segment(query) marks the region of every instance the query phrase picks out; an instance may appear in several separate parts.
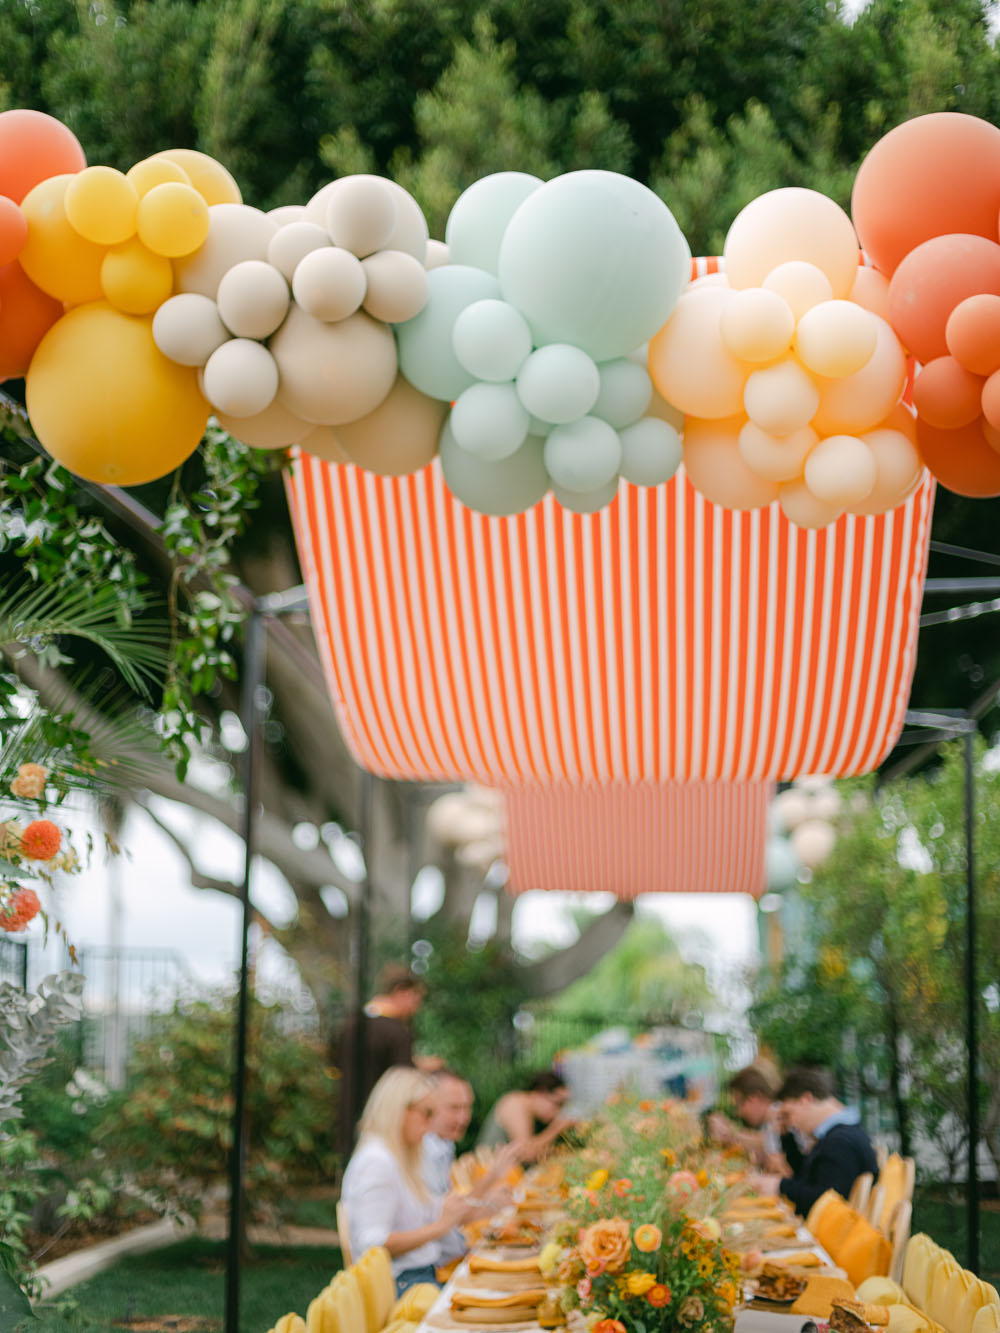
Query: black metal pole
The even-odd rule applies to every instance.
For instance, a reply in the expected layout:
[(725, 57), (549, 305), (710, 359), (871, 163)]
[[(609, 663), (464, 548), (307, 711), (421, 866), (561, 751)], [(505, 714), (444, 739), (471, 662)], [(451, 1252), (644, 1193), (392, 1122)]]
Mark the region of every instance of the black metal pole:
[(365, 1011), (370, 983), (370, 971), (372, 820), (374, 776), (366, 770), (361, 770), (359, 821), (359, 833), (365, 869), (359, 899), (355, 935), (355, 1019), (351, 1118), (354, 1125), (358, 1123), (366, 1098), (366, 1080), (367, 1020)]
[(971, 718), (964, 736), (966, 876), (966, 949), (968, 1124), (967, 1195), (967, 1268), (976, 1274), (979, 1269), (980, 1237), (978, 1156), (979, 1130), (978, 1086), (978, 1002), (976, 952), (976, 895), (974, 849), (974, 746), (975, 728)]
[(229, 1221), (227, 1242), (224, 1333), (239, 1333), (241, 1270), (241, 1251), (245, 1203), (246, 1116), (246, 1074), (249, 997), (248, 960), (248, 937), (251, 914), (250, 885), (257, 807), (257, 767), (260, 739), (259, 713), (261, 688), (264, 679), (266, 638), (264, 620), (255, 606), (250, 613), (245, 633), (241, 698), (241, 720), (247, 740), (243, 766), (243, 813), (244, 869), (241, 897), (240, 954), (233, 1082), (232, 1146), (230, 1156)]

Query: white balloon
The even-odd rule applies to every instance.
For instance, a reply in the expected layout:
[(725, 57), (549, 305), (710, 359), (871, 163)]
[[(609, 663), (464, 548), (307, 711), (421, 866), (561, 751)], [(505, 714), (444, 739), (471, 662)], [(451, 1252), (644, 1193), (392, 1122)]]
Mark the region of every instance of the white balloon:
[(801, 863), (811, 869), (815, 868), (828, 858), (835, 846), (836, 836), (832, 826), (824, 820), (816, 819), (809, 819), (798, 825), (791, 835), (792, 846)]
[(784, 830), (791, 832), (810, 817), (811, 805), (809, 796), (791, 786), (778, 794), (772, 802), (772, 812), (776, 820)]
[(245, 260), (266, 260), (269, 243), (278, 229), (274, 220), (258, 209), (246, 205), (225, 203), (209, 206), (209, 232), (204, 244), (190, 255), (174, 261), (177, 288), (180, 292), (201, 294), (215, 299), (221, 279), (230, 268)]
[(194, 293), (183, 293), (170, 298), (157, 309), (152, 322), (152, 336), (157, 346), (164, 355), (179, 364), (190, 366), (203, 366), (215, 350), (231, 337), (220, 317), (215, 301), (208, 297)]
[(225, 274), (219, 284), (217, 299), (219, 314), (228, 329), (237, 337), (253, 339), (266, 339), (279, 327), (286, 315), (291, 297), (287, 283), (281, 273), (269, 263), (258, 260), (248, 260), (236, 265)]
[(270, 240), (267, 250), (267, 260), (291, 283), (297, 265), (304, 256), (314, 250), (331, 246), (332, 242), (325, 229), (304, 219), (282, 226)]
[(313, 249), (302, 258), (295, 269), (292, 281), (292, 290), (296, 303), (310, 315), (319, 320), (330, 323), (345, 319), (357, 311), (365, 298), (367, 282), (362, 262), (346, 249), (329, 247)]
[(443, 242), (433, 239), (428, 239), (424, 262), (424, 267), (429, 271), (436, 268), (446, 266), (450, 261), (450, 253), (447, 245)]
[(260, 343), (246, 339), (232, 339), (225, 343), (212, 354), (204, 368), (204, 387), (207, 398), (219, 411), (235, 418), (253, 417), (264, 411), (274, 400), (278, 386), (278, 368), (269, 351)]

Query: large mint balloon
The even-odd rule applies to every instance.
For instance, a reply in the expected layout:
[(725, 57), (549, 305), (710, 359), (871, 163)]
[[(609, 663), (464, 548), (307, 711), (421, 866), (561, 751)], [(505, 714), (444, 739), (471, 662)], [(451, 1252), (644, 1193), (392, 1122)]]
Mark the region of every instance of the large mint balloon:
[(779, 891), (793, 887), (797, 882), (800, 863), (790, 842), (783, 837), (771, 836), (765, 844), (765, 869), (767, 886), (770, 891)]
[(595, 492), (617, 478), (622, 458), (622, 446), (617, 432), (605, 422), (597, 418), (588, 416), (569, 424), (554, 427), (546, 441), (544, 451), (544, 462), (552, 481), (562, 489), (582, 493)]
[(500, 249), (499, 274), (504, 299), (519, 308), (531, 325), (537, 344), (553, 342), (576, 344), (598, 361), (624, 356), (655, 334), (665, 324), (690, 276), (690, 249), (669, 209), (654, 193), (635, 180), (606, 171), (579, 171), (556, 178), (530, 194), (509, 220)]
[(523, 316), (513, 306), (498, 300), (477, 301), (461, 312), (454, 324), (452, 337), (453, 349), (461, 365), (477, 378), (493, 382), (512, 381), (532, 349), (531, 331)]
[(618, 494), (618, 479), (614, 478), (603, 486), (588, 492), (573, 491), (562, 487), (553, 482), (551, 487), (553, 495), (563, 507), (575, 513), (585, 515), (594, 513), (609, 504)]
[(620, 473), (624, 479), (636, 485), (655, 486), (671, 479), (682, 461), (683, 451), (680, 435), (670, 423), (655, 417), (646, 417), (619, 431), (622, 450)]
[(530, 436), (514, 453), (499, 461), (486, 461), (475, 457), (457, 444), (447, 421), (440, 436), (439, 455), (446, 484), (457, 499), (470, 508), (486, 515), (499, 516), (520, 513), (532, 507), (544, 497), (549, 487), (549, 479), (542, 460), (543, 440)]
[(496, 278), (480, 269), (459, 265), (450, 265), (428, 272), (428, 299), (422, 310), (411, 319), (395, 327), (400, 371), (413, 386), (430, 397), (451, 402), (475, 382), (475, 377), (460, 364), (453, 349), (452, 334), (456, 319), (463, 310), (477, 301), (499, 297), (499, 284)]
[(510, 456), (527, 438), (530, 417), (517, 396), (513, 384), (478, 383), (465, 390), (455, 403), (450, 418), (451, 431), (456, 442), (464, 449), (478, 458), (493, 461)]
[(599, 370), (591, 357), (577, 347), (566, 344), (550, 344), (532, 353), (523, 364), (517, 376), (517, 393), (527, 410), (536, 418), (552, 424), (561, 424), (578, 420), (590, 411), (598, 397), (600, 386)]
[(450, 262), (478, 267), (493, 274), (497, 273), (499, 250), (505, 229), (510, 219), (526, 198), (544, 183), (538, 178), (523, 172), (501, 172), (482, 178), (464, 191), (453, 207), (446, 226), (446, 242), (449, 248)]

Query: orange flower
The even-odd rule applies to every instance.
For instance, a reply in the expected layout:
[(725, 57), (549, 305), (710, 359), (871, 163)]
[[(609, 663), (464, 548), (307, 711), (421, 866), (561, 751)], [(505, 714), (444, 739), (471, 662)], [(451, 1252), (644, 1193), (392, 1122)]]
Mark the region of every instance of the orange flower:
[(697, 1179), (699, 1185), (703, 1188), (707, 1186), (709, 1182), (709, 1176), (707, 1171), (703, 1168), (697, 1172), (696, 1180)]
[(612, 1187), (615, 1195), (620, 1198), (626, 1197), (630, 1193), (632, 1186), (632, 1181), (628, 1178), (620, 1178), (614, 1182)]
[(653, 1252), (660, 1247), (662, 1240), (662, 1234), (659, 1228), (653, 1224), (642, 1224), (634, 1231), (634, 1239), (637, 1250), (647, 1253)]
[(600, 1220), (587, 1227), (580, 1238), (579, 1251), (587, 1266), (589, 1274), (593, 1263), (603, 1264), (603, 1270), (616, 1275), (623, 1270), (630, 1254), (631, 1246), (628, 1223), (620, 1218)]
[(656, 1308), (661, 1308), (669, 1304), (672, 1298), (672, 1293), (670, 1289), (667, 1285), (658, 1283), (649, 1289), (646, 1295), (647, 1301)]
[(29, 888), (17, 890), (12, 894), (6, 906), (0, 908), (0, 928), (12, 933), (19, 933), (40, 911), (41, 904), (35, 891)]
[(30, 763), (19, 765), (17, 775), (10, 785), (10, 790), (14, 796), (24, 799), (37, 799), (43, 795), (49, 770), (40, 764)]
[(605, 1318), (597, 1322), (594, 1326), (592, 1333), (627, 1333), (625, 1326), (621, 1321), (609, 1318)]
[(50, 820), (43, 819), (30, 822), (21, 834), (21, 852), (30, 859), (44, 861), (50, 860), (58, 853), (61, 843), (61, 833), (57, 826)]
[(654, 1105), (653, 1101), (646, 1099), (638, 1101), (638, 1109), (641, 1111), (647, 1112), (654, 1109)]
[(670, 1148), (663, 1148), (661, 1151), (661, 1155), (668, 1166), (676, 1165), (677, 1159), (676, 1153)]

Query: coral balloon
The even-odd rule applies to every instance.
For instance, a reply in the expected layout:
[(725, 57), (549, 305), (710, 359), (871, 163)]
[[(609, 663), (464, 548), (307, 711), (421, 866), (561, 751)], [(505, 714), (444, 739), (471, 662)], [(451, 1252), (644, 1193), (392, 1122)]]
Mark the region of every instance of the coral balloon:
[(765, 290), (771, 291), (782, 297), (791, 309), (796, 322), (810, 309), (819, 303), (832, 300), (834, 296), (832, 284), (824, 272), (814, 264), (801, 260), (792, 260), (779, 264), (766, 275), (762, 284)]
[(166, 158), (183, 170), (190, 182), (209, 206), (224, 204), (242, 204), (242, 196), (237, 182), (224, 166), (213, 158), (199, 151), (185, 148), (178, 148), (164, 151), (155, 155), (156, 158)]
[(0, 268), (0, 379), (22, 377), (27, 371), (33, 354), (44, 335), (63, 314), (62, 304), (39, 289), (27, 276), (18, 263), (12, 262)]
[(258, 209), (234, 203), (222, 203), (209, 207), (209, 229), (204, 243), (193, 253), (176, 261), (175, 268), (178, 291), (193, 292), (215, 299), (221, 279), (230, 268), (244, 260), (266, 260), (269, 243), (278, 229), (274, 221)]
[(744, 393), (744, 406), (751, 420), (763, 430), (775, 435), (786, 435), (807, 425), (815, 413), (819, 403), (819, 391), (813, 379), (792, 356), (778, 363), (753, 372), (747, 380)]
[(945, 328), (945, 339), (949, 352), (967, 370), (976, 375), (990, 375), (1000, 367), (1000, 295), (984, 293), (966, 298), (955, 307), (948, 318)]
[(795, 350), (799, 358), (808, 369), (827, 378), (841, 378), (861, 370), (874, 353), (877, 341), (877, 326), (871, 313), (848, 300), (835, 300), (815, 305), (800, 318), (795, 333)]
[(885, 322), (873, 316), (876, 321), (877, 337), (875, 353), (864, 367), (851, 376), (820, 382), (820, 402), (811, 424), (821, 435), (858, 434), (873, 428), (885, 419), (898, 401), (906, 380), (906, 363), (904, 353), (892, 328)]
[(877, 469), (873, 452), (863, 440), (849, 435), (830, 436), (820, 441), (807, 457), (804, 468), (804, 483), (818, 500), (833, 507), (844, 508), (861, 502), (870, 494), (877, 480)]
[(155, 253), (170, 258), (180, 258), (192, 254), (202, 246), (209, 233), (209, 207), (202, 196), (194, 187), (178, 182), (167, 182), (153, 187), (139, 202), (136, 222), (138, 234), (143, 243)]
[(360, 311), (334, 324), (319, 322), (293, 303), (286, 320), (269, 343), (280, 372), (279, 400), (290, 412), (314, 424), (340, 425), (368, 415), (385, 399), (395, 382), (397, 367), (396, 347), (390, 330)]
[(862, 502), (850, 506), (850, 512), (859, 516), (880, 514), (888, 511), (904, 501), (920, 481), (923, 470), (923, 463), (912, 439), (900, 430), (881, 428), (865, 434), (862, 438), (871, 451), (875, 461), (877, 474), (874, 488)]
[(107, 251), (102, 264), (100, 277), (102, 290), (107, 300), (124, 312), (137, 315), (153, 313), (170, 297), (173, 285), (173, 270), (169, 260), (148, 250), (136, 236)]
[(900, 262), (891, 280), (889, 292), (891, 323), (902, 342), (919, 361), (926, 363), (948, 353), (945, 331), (949, 317), (955, 308), (968, 297), (981, 293), (1000, 295), (1000, 245), (977, 235), (955, 233), (923, 242)]
[(25, 244), (28, 232), (26, 219), (20, 207), (7, 197), (0, 194), (0, 266), (5, 265), (16, 259)]
[(789, 305), (778, 293), (762, 288), (750, 288), (737, 292), (722, 312), (720, 327), (723, 340), (730, 352), (740, 359), (755, 362), (769, 362), (788, 351), (795, 331), (795, 318)]
[(772, 482), (785, 482), (801, 476), (806, 458), (817, 443), (819, 438), (815, 430), (807, 425), (786, 435), (775, 435), (765, 431), (750, 420), (740, 431), (738, 442), (740, 454), (744, 462), (757, 476)]
[(940, 483), (948, 489), (965, 496), (983, 498), (1000, 495), (1000, 453), (993, 449), (984, 436), (982, 425), (979, 420), (958, 430), (948, 431), (939, 430), (918, 419), (917, 426), (917, 445), (924, 462)]
[(28, 225), (28, 238), (17, 260), (31, 280), (46, 293), (67, 304), (74, 305), (97, 299), (101, 296), (100, 273), (105, 249), (82, 238), (69, 223), (65, 210), (65, 195), (73, 176), (65, 174), (46, 179), (32, 189), (21, 204)]
[(132, 182), (122, 173), (113, 168), (105, 166), (90, 166), (73, 176), (66, 189), (64, 204), (69, 224), (85, 239), (99, 245), (113, 245), (122, 243), (134, 235), (136, 230), (139, 196)]
[(149, 320), (123, 314), (103, 301), (72, 309), (49, 330), (36, 351), (26, 377), (26, 406), (39, 439), (51, 456), (81, 478), (102, 484), (139, 485), (169, 473), (196, 449), (207, 423), (208, 407), (198, 388), (196, 372), (166, 359), (154, 344)]
[(837, 520), (843, 512), (842, 508), (828, 504), (814, 495), (803, 480), (796, 479), (783, 484), (780, 488), (779, 501), (782, 511), (789, 520), (797, 526), (808, 529), (816, 529), (827, 526)]
[(981, 409), (987, 423), (995, 430), (1000, 431), (1000, 372), (996, 372), (985, 381), (982, 386), (981, 395)]
[(80, 142), (64, 124), (47, 114), (29, 109), (14, 109), (0, 113), (0, 193), (19, 204), (35, 186), (53, 176), (80, 172), (87, 164)]
[(837, 204), (820, 192), (796, 187), (788, 187), (769, 192), (754, 199), (737, 215), (728, 232), (724, 248), (726, 273), (733, 288), (760, 287), (775, 267), (791, 260), (805, 261), (818, 267), (829, 280), (835, 297), (847, 297), (854, 282), (860, 255), (857, 239), (849, 217)]
[[(399, 375), (387, 397), (367, 416), (336, 428), (336, 441), (351, 460), (367, 470), (385, 476), (401, 476), (417, 471), (432, 461), (438, 450), (438, 442), (448, 409), (448, 404), (423, 394)], [(311, 451), (308, 439), (303, 441), (303, 447)]]
[(736, 296), (730, 288), (707, 286), (688, 291), (680, 298), (671, 317), (649, 342), (649, 372), (659, 393), (680, 410), (693, 416), (714, 419), (726, 418), (742, 411), (744, 389), (750, 368), (731, 353), (721, 337), (721, 315)]
[(749, 469), (741, 456), (738, 445), (739, 435), (746, 419), (741, 415), (722, 420), (701, 420), (690, 417), (685, 426), (683, 442), (684, 466), (691, 484), (711, 502), (732, 509), (753, 509), (767, 505), (779, 496), (777, 485), (759, 477)]
[(983, 379), (967, 370), (953, 356), (942, 356), (926, 364), (916, 376), (913, 388), (913, 403), (922, 419), (932, 426), (942, 429), (956, 429), (969, 424), (979, 418), (982, 408)]
[(941, 112), (914, 118), (894, 128), (873, 146), (859, 168), (853, 188), (851, 210), (863, 248), (877, 267), (891, 277), (906, 255), (933, 237), (965, 232), (995, 239), (1000, 198), (1000, 131), (988, 122), (961, 113)]

